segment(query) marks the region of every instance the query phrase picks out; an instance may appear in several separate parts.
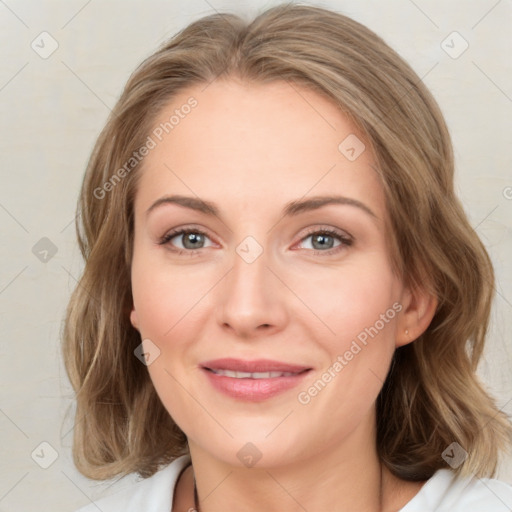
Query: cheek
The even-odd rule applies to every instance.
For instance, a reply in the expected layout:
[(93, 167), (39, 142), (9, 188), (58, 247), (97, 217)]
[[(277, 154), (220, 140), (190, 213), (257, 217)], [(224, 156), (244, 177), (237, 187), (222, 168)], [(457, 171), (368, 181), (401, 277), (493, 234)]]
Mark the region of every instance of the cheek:
[(200, 301), (210, 287), (205, 276), (190, 273), (190, 271), (182, 271), (178, 268), (168, 268), (160, 263), (145, 261), (142, 257), (134, 260), (132, 267), (132, 290), (134, 307), (136, 312), (140, 331), (142, 336), (164, 341), (173, 335), (174, 329), (183, 322), (188, 323), (194, 320), (201, 308)]
[[(205, 282), (201, 283), (175, 268), (170, 269), (138, 254), (133, 260), (131, 277), (133, 298), (141, 339), (151, 341), (149, 345), (157, 355), (147, 367), (148, 372), (156, 392), (164, 406), (180, 428), (190, 430), (187, 421), (191, 407), (190, 398), (183, 388), (191, 377), (195, 368), (188, 364), (187, 353), (191, 336), (190, 327), (195, 324), (200, 326), (201, 304), (199, 300), (207, 290)], [(200, 414), (199, 410), (194, 413)]]
[(348, 348), (351, 341), (359, 336), (363, 339), (369, 328), (376, 327), (381, 337), (392, 337), (397, 314), (401, 307), (394, 305), (400, 295), (399, 284), (383, 256), (376, 257), (341, 267), (334, 272), (331, 268), (328, 272), (318, 273), (311, 281), (297, 280), (294, 288), (314, 315), (322, 321), (325, 339), (329, 344), (330, 352)]
[[(316, 336), (316, 344), (323, 354), (320, 370), (301, 389), (297, 398), (300, 404), (306, 405), (305, 409), (319, 415), (330, 414), (349, 428), (350, 421), (356, 422), (367, 412), (376, 398), (386, 377), (395, 348), (396, 319), (402, 308), (398, 301), (400, 285), (383, 258), (374, 258), (363, 264), (342, 268), (316, 287), (310, 286), (309, 303), (318, 316), (329, 329), (322, 327), (323, 336)], [(345, 416), (349, 410), (352, 418), (349, 422)], [(333, 403), (341, 407), (333, 408)]]
[(316, 340), (324, 355), (322, 367), (298, 392), (296, 401), (304, 407), (300, 411), (312, 417), (330, 417), (332, 421), (323, 428), (326, 438), (339, 436), (339, 425), (343, 425), (344, 433), (350, 432), (371, 409), (386, 377), (395, 347), (395, 331), (396, 319), (402, 308), (401, 304), (396, 300), (399, 296), (399, 284), (387, 267), (378, 265), (344, 272), (325, 289), (331, 301), (322, 300), (322, 294), (311, 294), (312, 304), (316, 305), (318, 314), (334, 333), (318, 336)]

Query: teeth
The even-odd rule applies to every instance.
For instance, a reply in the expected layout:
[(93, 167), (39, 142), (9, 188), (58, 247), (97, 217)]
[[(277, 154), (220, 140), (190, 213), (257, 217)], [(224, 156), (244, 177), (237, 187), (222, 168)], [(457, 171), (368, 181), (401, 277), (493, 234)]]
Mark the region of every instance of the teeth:
[(275, 371), (267, 372), (252, 372), (254, 373), (247, 372), (224, 370), (211, 370), (216, 374), (233, 378), (242, 378), (261, 379), (282, 377), (286, 377), (296, 375), (295, 373), (289, 372), (279, 372)]

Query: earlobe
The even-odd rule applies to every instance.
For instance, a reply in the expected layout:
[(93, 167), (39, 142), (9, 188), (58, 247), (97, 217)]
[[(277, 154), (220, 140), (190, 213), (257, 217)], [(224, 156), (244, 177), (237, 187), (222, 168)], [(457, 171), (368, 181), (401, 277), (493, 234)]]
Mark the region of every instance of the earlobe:
[(133, 327), (138, 330), (139, 329), (138, 325), (138, 321), (137, 314), (134, 307), (131, 311), (130, 314), (130, 320)]
[(438, 303), (437, 297), (423, 288), (417, 288), (413, 290), (407, 290), (403, 303), (403, 312), (397, 325), (396, 343), (396, 347), (402, 346), (412, 342), (424, 333), (430, 324), (435, 314)]

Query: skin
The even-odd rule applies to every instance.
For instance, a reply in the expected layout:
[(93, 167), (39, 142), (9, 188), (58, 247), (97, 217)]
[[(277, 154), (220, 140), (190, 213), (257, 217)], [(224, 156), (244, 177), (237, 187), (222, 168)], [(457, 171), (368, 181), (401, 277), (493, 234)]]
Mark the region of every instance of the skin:
[[(349, 161), (337, 147), (350, 134), (362, 135), (333, 103), (312, 91), (282, 81), (258, 86), (232, 79), (191, 87), (173, 99), (155, 122), (156, 127), (193, 95), (199, 104), (145, 157), (135, 200), (135, 236), (132, 269), (133, 309), (129, 318), (144, 340), (149, 339), (161, 352), (147, 368), (161, 401), (188, 438), (202, 512), (235, 509), (239, 511), (397, 511), (419, 491), (422, 484), (402, 481), (383, 468), (381, 490), (381, 465), (376, 452), (375, 401), (384, 382), (395, 348), (413, 341), (429, 326), (437, 301), (422, 289), (408, 290), (392, 270), (388, 247), (387, 214), (382, 187), (372, 166), (376, 164), (369, 147), (354, 161)], [(212, 388), (199, 366), (201, 362), (222, 357), (266, 358), (313, 367), (302, 385), (262, 402), (249, 402), (229, 397)], [(299, 402), (296, 396), (320, 378), (366, 327), (372, 326), (396, 302), (402, 308), (307, 405)], [(372, 210), (374, 216), (350, 204), (334, 204), (286, 218), (281, 214), (286, 203), (319, 195), (338, 195), (358, 200)], [(220, 212), (218, 218), (171, 203), (146, 211), (159, 197), (172, 194), (196, 197), (215, 203)], [(180, 234), (163, 246), (157, 242), (173, 229), (191, 226), (208, 232), (193, 256), (171, 250), (193, 251)], [(183, 472), (175, 492), (174, 512), (193, 507), (192, 466)], [(264, 251), (250, 264), (237, 254), (236, 247), (251, 235)], [(351, 237), (352, 245), (343, 245), (335, 236), (322, 246), (309, 230), (331, 228)], [(263, 455), (254, 467), (245, 467), (236, 454), (250, 441)]]

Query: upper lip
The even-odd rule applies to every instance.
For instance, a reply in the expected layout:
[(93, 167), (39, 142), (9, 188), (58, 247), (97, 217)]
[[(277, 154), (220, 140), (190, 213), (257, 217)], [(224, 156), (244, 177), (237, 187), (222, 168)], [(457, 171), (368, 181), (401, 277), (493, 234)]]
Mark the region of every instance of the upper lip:
[(266, 359), (248, 360), (244, 360), (233, 358), (221, 358), (200, 363), (202, 367), (212, 370), (227, 370), (252, 373), (263, 372), (272, 372), (270, 371), (282, 372), (299, 373), (305, 370), (311, 369), (310, 367), (278, 361)]

